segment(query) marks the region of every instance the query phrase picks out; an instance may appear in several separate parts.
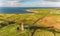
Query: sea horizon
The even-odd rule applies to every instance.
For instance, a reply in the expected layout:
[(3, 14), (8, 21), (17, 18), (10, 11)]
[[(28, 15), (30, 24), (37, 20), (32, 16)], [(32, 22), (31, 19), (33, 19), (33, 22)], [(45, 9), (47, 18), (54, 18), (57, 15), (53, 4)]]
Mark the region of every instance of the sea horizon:
[(27, 13), (32, 13), (25, 10), (30, 9), (39, 9), (44, 8), (47, 9), (45, 8), (49, 9), (52, 8), (50, 9), (55, 9), (56, 8), (60, 9), (60, 7), (0, 7), (0, 14), (16, 14)]

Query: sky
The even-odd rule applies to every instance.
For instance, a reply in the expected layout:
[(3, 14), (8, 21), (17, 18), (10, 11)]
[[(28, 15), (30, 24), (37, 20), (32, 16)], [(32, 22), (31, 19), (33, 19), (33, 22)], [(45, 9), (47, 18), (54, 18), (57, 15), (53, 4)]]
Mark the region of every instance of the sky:
[(60, 0), (0, 0), (0, 7), (60, 7)]

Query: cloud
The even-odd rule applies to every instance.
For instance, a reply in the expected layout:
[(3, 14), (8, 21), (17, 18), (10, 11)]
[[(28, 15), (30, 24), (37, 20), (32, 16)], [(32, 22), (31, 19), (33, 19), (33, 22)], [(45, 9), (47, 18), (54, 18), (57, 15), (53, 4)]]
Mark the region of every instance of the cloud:
[(56, 2), (60, 2), (60, 0), (44, 0), (47, 1)]
[(1, 0), (1, 2), (5, 3), (3, 2), (7, 2), (11, 1), (9, 2), (14, 1), (12, 2), (16, 1), (17, 2), (18, 1), (19, 2), (23, 0)]
[(22, 7), (60, 7), (60, 2), (57, 3), (53, 2), (55, 3), (51, 2), (40, 2), (42, 3), (38, 2), (33, 2), (29, 3), (30, 2), (27, 3), (23, 4), (25, 3), (17, 4), (17, 6)]
[[(60, 1), (60, 0), (5, 0), (7, 1), (2, 0), (1, 2), (0, 0), (0, 6), (7, 7), (60, 7), (60, 2), (56, 2), (59, 1)], [(51, 3), (51, 1), (52, 1), (52, 2)]]
[(19, 2), (21, 2), (21, 0), (1, 0), (0, 2), (0, 6), (14, 6)]

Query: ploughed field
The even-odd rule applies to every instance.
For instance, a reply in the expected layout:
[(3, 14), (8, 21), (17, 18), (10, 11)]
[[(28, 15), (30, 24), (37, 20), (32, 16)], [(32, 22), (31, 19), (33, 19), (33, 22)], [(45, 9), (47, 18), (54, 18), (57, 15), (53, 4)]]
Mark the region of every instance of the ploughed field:
[[(45, 8), (46, 9), (41, 8), (43, 9), (31, 9), (25, 10), (29, 12), (35, 12), (33, 13), (18, 14), (0, 14), (0, 36), (60, 36), (60, 9), (56, 8), (57, 9), (53, 9), (49, 8), (51, 9)], [(24, 24), (24, 31), (20, 31), (22, 30), (20, 29), (17, 30), (17, 27), (21, 28), (19, 24), (21, 23), (22, 21)], [(26, 28), (25, 29), (25, 27), (26, 27)]]

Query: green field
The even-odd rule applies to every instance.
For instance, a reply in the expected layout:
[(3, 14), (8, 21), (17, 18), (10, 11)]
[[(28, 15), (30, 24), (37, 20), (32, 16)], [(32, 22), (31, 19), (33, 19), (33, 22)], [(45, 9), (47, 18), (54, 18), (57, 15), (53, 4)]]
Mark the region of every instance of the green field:
[[(31, 12), (34, 12), (34, 13), (29, 13), (27, 14), (26, 12), (25, 14), (0, 14), (0, 24), (4, 24), (2, 26), (0, 26), (0, 36), (60, 36), (60, 27), (59, 26), (60, 26), (60, 21), (59, 20), (60, 20), (59, 18), (60, 18), (60, 14), (59, 13), (60, 13), (60, 10), (57, 9), (30, 9), (29, 11)], [(24, 26), (25, 27), (23, 31), (21, 30), (21, 23), (24, 23)], [(47, 27), (50, 27), (53, 26), (53, 28), (47, 28)], [(9, 23), (11, 21), (16, 23)], [(19, 30), (17, 30), (17, 27), (19, 27)], [(42, 18), (42, 19), (39, 19), (39, 18)], [(40, 28), (40, 26), (43, 28)], [(34, 22), (36, 22), (35, 24)], [(7, 24), (5, 25), (5, 24)], [(39, 19), (39, 20), (38, 19)], [(38, 21), (37, 20), (38, 20)], [(41, 20), (41, 21), (40, 20)], [(46, 21), (47, 20), (47, 21)], [(57, 20), (58, 20), (58, 21)], [(34, 23), (34, 24), (33, 24)], [(35, 31), (34, 30), (35, 30)], [(34, 31), (34, 32), (33, 32)]]

